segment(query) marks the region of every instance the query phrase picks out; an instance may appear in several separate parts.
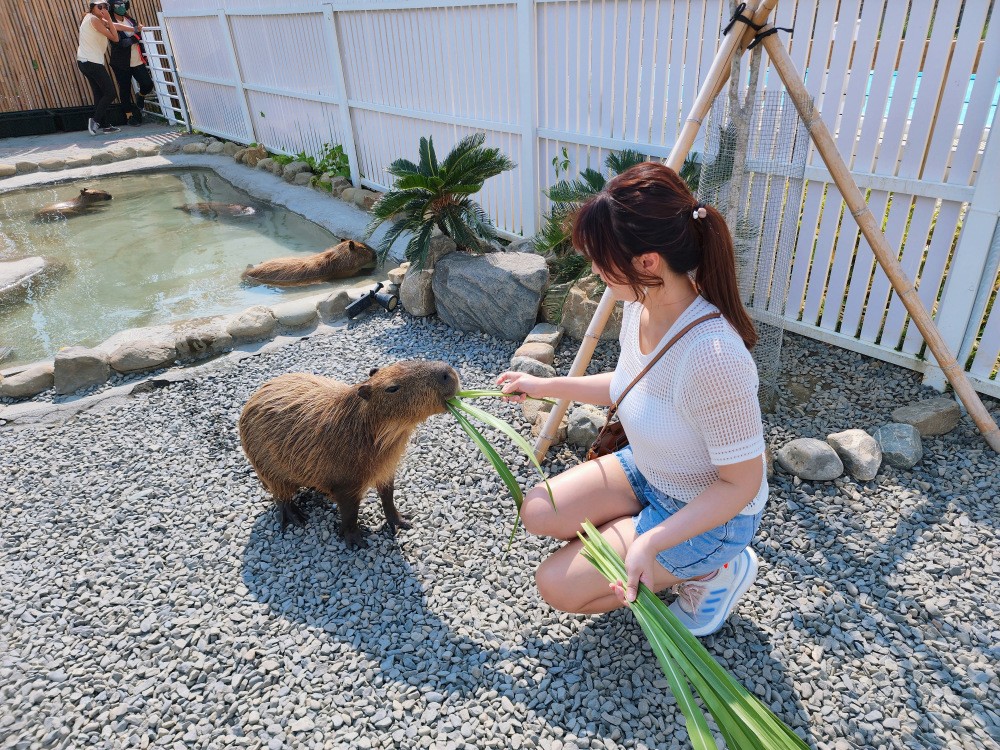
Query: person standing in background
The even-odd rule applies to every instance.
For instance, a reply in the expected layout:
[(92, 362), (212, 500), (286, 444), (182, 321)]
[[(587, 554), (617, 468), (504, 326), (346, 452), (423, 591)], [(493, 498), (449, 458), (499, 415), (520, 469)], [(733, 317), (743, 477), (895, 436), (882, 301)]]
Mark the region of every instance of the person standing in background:
[[(114, 25), (120, 36), (118, 43), (111, 46), (110, 62), (118, 85), (119, 99), (128, 118), (128, 125), (141, 126), (145, 96), (151, 92), (154, 86), (150, 73), (146, 65), (139, 36), (143, 27), (136, 19), (129, 15), (129, 0), (113, 0)], [(139, 94), (133, 99), (132, 81), (133, 78), (139, 83)]]
[(114, 84), (104, 65), (104, 60), (109, 41), (116, 44), (119, 39), (119, 32), (114, 26), (108, 7), (108, 3), (101, 0), (92, 0), (88, 5), (88, 11), (80, 25), (77, 55), (78, 67), (87, 79), (93, 92), (95, 107), (94, 112), (88, 123), (88, 131), (95, 136), (100, 132), (108, 134), (118, 132), (118, 128), (111, 125), (108, 115), (108, 110), (116, 95)]

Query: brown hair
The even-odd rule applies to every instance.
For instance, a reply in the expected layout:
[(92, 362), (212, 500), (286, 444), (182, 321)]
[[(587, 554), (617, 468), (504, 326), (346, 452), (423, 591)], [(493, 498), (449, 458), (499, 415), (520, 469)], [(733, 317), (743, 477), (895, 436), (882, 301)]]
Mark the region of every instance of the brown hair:
[[(748, 349), (754, 346), (758, 338), (753, 322), (743, 306), (738, 286), (733, 240), (723, 216), (715, 209), (698, 203), (685, 182), (675, 171), (660, 163), (646, 162), (634, 166), (610, 180), (602, 190), (583, 204), (575, 216), (572, 237), (574, 248), (598, 266), (612, 282), (628, 285), (641, 301), (645, 296), (644, 286), (663, 286), (660, 278), (637, 269), (631, 261), (640, 255), (654, 251), (663, 258), (671, 270), (679, 274), (694, 272), (694, 283), (699, 293), (718, 308), (740, 335)], [(693, 211), (704, 207), (704, 218), (693, 219)]]

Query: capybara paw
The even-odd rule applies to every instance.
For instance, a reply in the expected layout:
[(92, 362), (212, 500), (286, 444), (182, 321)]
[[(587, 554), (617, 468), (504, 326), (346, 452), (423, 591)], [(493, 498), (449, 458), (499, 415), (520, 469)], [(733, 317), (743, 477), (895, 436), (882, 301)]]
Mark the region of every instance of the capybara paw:
[(342, 532), (342, 537), (349, 548), (354, 549), (360, 549), (367, 548), (368, 544), (364, 538), (362, 530), (360, 528), (350, 531)]
[(393, 518), (387, 518), (387, 525), (391, 533), (394, 533), (398, 529), (408, 530), (414, 528), (409, 518), (402, 514), (398, 514)]
[(306, 526), (307, 514), (291, 501), (279, 504), (281, 525), (283, 533), (289, 525), (300, 527)]

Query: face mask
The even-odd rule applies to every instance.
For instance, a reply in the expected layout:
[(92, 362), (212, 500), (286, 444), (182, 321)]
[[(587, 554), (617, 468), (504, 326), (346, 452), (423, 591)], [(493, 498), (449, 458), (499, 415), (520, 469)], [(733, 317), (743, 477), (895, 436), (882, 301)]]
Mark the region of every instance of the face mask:
[(127, 6), (123, 4), (115, 4), (114, 9), (115, 13), (120, 16), (124, 16), (127, 11)]

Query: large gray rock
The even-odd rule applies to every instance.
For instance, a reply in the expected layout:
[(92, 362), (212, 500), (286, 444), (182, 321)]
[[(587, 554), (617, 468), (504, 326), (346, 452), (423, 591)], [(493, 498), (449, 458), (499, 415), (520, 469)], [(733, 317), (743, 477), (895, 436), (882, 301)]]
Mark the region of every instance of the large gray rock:
[(457, 251), (457, 245), (451, 238), (441, 233), (434, 233), (431, 238), (424, 268), (433, 269), (438, 261), (447, 256)]
[(538, 414), (543, 412), (548, 413), (553, 409), (554, 404), (549, 402), (538, 399), (526, 399), (521, 405), (522, 413), (525, 419), (530, 425), (536, 422)]
[(288, 182), (293, 182), (296, 176), (301, 173), (307, 173), (311, 172), (310, 165), (304, 161), (293, 161), (284, 166), (281, 177)]
[(314, 177), (311, 172), (302, 172), (294, 176), (293, 183), (298, 186), (307, 186), (311, 184)]
[[(571, 289), (563, 307), (561, 323), (567, 335), (578, 340), (583, 339), (603, 294), (599, 278), (589, 275), (576, 283)], [(620, 330), (623, 311), (622, 303), (616, 302), (608, 321), (600, 336), (600, 340), (617, 340)]]
[(28, 366), (17, 373), (0, 378), (0, 396), (11, 398), (26, 398), (34, 396), (54, 386), (54, 366), (52, 362), (46, 361)]
[(122, 373), (140, 372), (157, 369), (172, 364), (177, 357), (177, 352), (173, 341), (159, 339), (127, 341), (111, 352), (108, 360), (111, 367), (116, 371)]
[(524, 344), (533, 343), (549, 344), (553, 349), (557, 349), (562, 339), (564, 332), (564, 328), (547, 323), (539, 323), (534, 326), (529, 334), (524, 340)]
[(220, 317), (197, 319), (183, 322), (175, 327), (175, 338), (174, 345), (176, 349), (178, 358), (182, 360), (195, 360), (223, 353), (231, 349), (233, 345), (233, 337), (226, 329), (226, 320)]
[(17, 173), (17, 169), (16, 165), (10, 164), (0, 164), (0, 178), (3, 178), (15, 176)]
[(186, 154), (201, 154), (205, 153), (207, 149), (207, 144), (198, 142), (200, 143), (189, 143), (182, 146), (181, 151)]
[(46, 262), (42, 257), (33, 256), (17, 260), (0, 262), (0, 300), (16, 297), (23, 292), (24, 288), (33, 279), (38, 278), (46, 272)]
[(43, 171), (58, 171), (66, 168), (66, 163), (65, 159), (53, 158), (43, 160), (38, 163), (39, 168)]
[(329, 295), (317, 303), (316, 310), (321, 320), (326, 321), (330, 321), (344, 317), (346, 308), (352, 300), (350, 294), (344, 289)]
[(533, 342), (529, 343), (525, 342), (514, 353), (513, 357), (529, 357), (547, 365), (552, 365), (555, 357), (555, 349), (549, 344)]
[(893, 422), (912, 425), (917, 429), (921, 436), (928, 436), (946, 434), (957, 426), (961, 417), (961, 411), (958, 404), (953, 398), (939, 397), (914, 403), (897, 408), (892, 413)]
[(509, 368), (513, 371), (522, 372), (539, 377), (549, 378), (555, 377), (556, 373), (555, 369), (549, 365), (544, 364), (534, 359), (527, 357), (512, 357)]
[(452, 253), (436, 262), (432, 283), (438, 316), (451, 327), (466, 331), (480, 331), (501, 339), (522, 340), (532, 329), (536, 321), (543, 290), (548, 278), (548, 270), (544, 260), (539, 255), (523, 253), (494, 253), (476, 257), (465, 253)]
[(307, 326), (316, 322), (317, 314), (316, 301), (310, 297), (279, 303), (271, 306), (271, 310), (279, 325), (289, 328), (298, 328)]
[(568, 416), (567, 441), (572, 445), (580, 447), (588, 447), (593, 443), (606, 420), (606, 414), (599, 408), (589, 405), (582, 405), (572, 410)]
[(277, 325), (277, 321), (271, 310), (267, 307), (259, 305), (247, 309), (233, 318), (225, 329), (233, 338), (235, 344), (257, 341), (268, 338), (272, 335)]
[(223, 144), (223, 153), (233, 158), (238, 152), (246, 150), (238, 144), (228, 141)]
[(844, 470), (844, 466), (840, 458), (831, 446), (825, 442), (814, 438), (799, 438), (790, 442), (777, 451), (775, 459), (783, 469), (805, 480), (828, 481), (840, 477)]
[(411, 264), (407, 262), (402, 264), (398, 267), (387, 272), (387, 276), (390, 283), (400, 287), (407, 271)]
[(534, 253), (535, 251), (533, 238), (520, 238), (510, 242), (510, 243), (502, 248), (502, 252), (513, 252)]
[(875, 478), (882, 462), (882, 453), (877, 441), (869, 434), (863, 430), (857, 429), (853, 429), (831, 434), (827, 436), (827, 441), (841, 459), (847, 471), (851, 476), (860, 481), (869, 481)]
[(75, 346), (61, 349), (56, 353), (54, 360), (54, 386), (57, 394), (67, 394), (106, 382), (110, 375), (110, 367), (107, 354), (98, 350)]
[(16, 163), (16, 170), (19, 175), (27, 174), (37, 172), (39, 168), (37, 163), (26, 161), (20, 161)]
[(213, 155), (223, 153), (225, 148), (225, 144), (219, 141), (215, 141), (207, 145), (205, 152), (207, 154), (211, 154)]
[(280, 174), (281, 165), (275, 162), (271, 157), (259, 159), (254, 165), (256, 169), (269, 172), (274, 173), (274, 169), (277, 165)]
[(896, 468), (908, 469), (915, 465), (922, 457), (922, 443), (919, 431), (913, 425), (902, 423), (890, 423), (877, 428), (873, 434), (874, 439), (878, 442), (885, 462)]
[(434, 271), (427, 269), (419, 269), (415, 266), (410, 266), (407, 270), (400, 286), (400, 301), (406, 311), (414, 316), (421, 317), (430, 315), (435, 312), (435, 298), (432, 285)]

